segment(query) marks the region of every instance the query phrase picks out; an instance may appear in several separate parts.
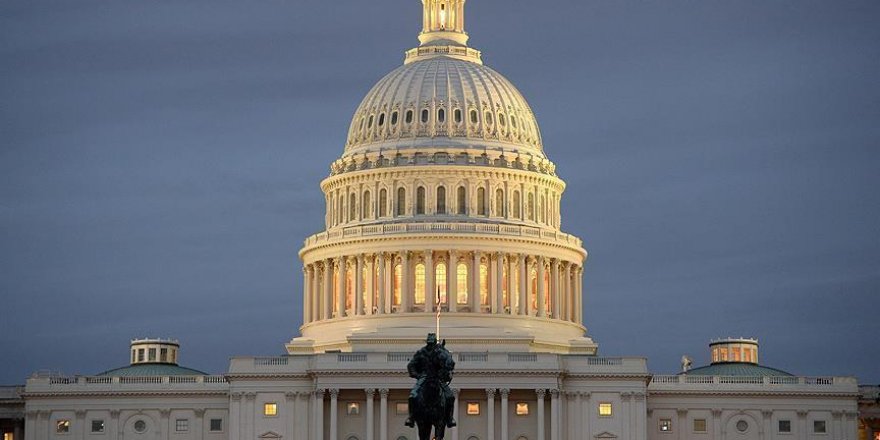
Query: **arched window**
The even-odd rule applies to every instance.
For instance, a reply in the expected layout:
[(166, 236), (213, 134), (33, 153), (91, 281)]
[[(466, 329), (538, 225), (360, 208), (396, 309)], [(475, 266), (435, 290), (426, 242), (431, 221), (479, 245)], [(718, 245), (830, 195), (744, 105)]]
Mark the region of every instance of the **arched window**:
[(381, 113), (378, 120), (378, 126), (380, 127), (384, 126), (385, 120), (385, 113)]
[(499, 113), (498, 117), (499, 123), (501, 127), (505, 127), (506, 125), (506, 119), (504, 114), (503, 113)]
[(405, 121), (407, 124), (411, 124), (413, 121), (413, 110), (407, 110), (405, 116)]
[(514, 191), (513, 196), (513, 217), (519, 219), (521, 218), (521, 206), (520, 195), (519, 191)]
[(454, 121), (456, 124), (460, 124), (462, 121), (462, 114), (461, 109), (455, 109), (454, 112)]
[(441, 108), (441, 109), (438, 110), (438, 122), (441, 123), (445, 123), (445, 110)]
[(355, 221), (357, 220), (357, 216), (356, 214), (357, 210), (356, 195), (352, 193), (349, 198), (349, 221)]
[(421, 186), (417, 188), (416, 212), (417, 215), (425, 215), (425, 204), (426, 192), (425, 188)]
[(436, 214), (446, 214), (446, 192), (445, 187), (441, 186), (437, 188)]
[(372, 213), (371, 196), (369, 191), (365, 191), (363, 195), (362, 203), (363, 207), (363, 217), (368, 218), (372, 217)]
[(477, 124), (478, 122), (478, 114), (477, 110), (473, 109), (470, 112), (470, 122), (473, 124)]
[(370, 115), (368, 120), (368, 124), (367, 128), (369, 129), (372, 128), (374, 120), (374, 115)]
[(493, 119), (492, 114), (490, 111), (486, 111), (485, 114), (485, 119), (484, 117), (486, 124), (492, 125), (491, 124), (493, 123)]
[(546, 196), (543, 194), (541, 194), (540, 201), (539, 210), (540, 220), (541, 224), (546, 222)]
[(394, 126), (397, 124), (398, 120), (398, 113), (397, 111), (393, 111), (391, 115), (391, 125)]
[(480, 304), (485, 306), (489, 304), (489, 274), (488, 265), (482, 262), (479, 269), (480, 295)]
[[(435, 282), (438, 289), (440, 293), (440, 304), (447, 304), (447, 267), (445, 263), (441, 262), (436, 265), (435, 272)], [(432, 300), (436, 301), (436, 297)], [(432, 291), (432, 295), (434, 294)]]
[(401, 297), (403, 278), (402, 265), (399, 263), (394, 266), (393, 275), (392, 305), (401, 305)]
[(424, 305), (426, 298), (426, 266), (422, 263), (418, 263), (415, 268), (415, 282), (414, 299), (414, 303), (418, 305)]
[(486, 201), (485, 188), (481, 187), (477, 189), (477, 215), (486, 215)]
[(406, 211), (406, 193), (405, 188), (401, 187), (397, 189), (397, 200), (396, 213), (399, 217), (405, 215)]
[(464, 186), (460, 186), (457, 190), (457, 214), (462, 215), (466, 215), (467, 211), (466, 196), (466, 190)]
[(421, 115), (421, 122), (423, 123), (427, 123), (429, 119), (429, 110), (427, 109), (423, 109)]
[(461, 261), (456, 267), (457, 303), (463, 305), (467, 304), (468, 296), (468, 268), (466, 264)]
[(533, 221), (535, 220), (535, 211), (534, 213), (535, 207), (534, 194), (530, 192), (528, 195), (528, 203), (527, 208), (528, 220)]
[(495, 211), (496, 216), (502, 217), (505, 215), (505, 211), (504, 194), (503, 190), (499, 188), (496, 191), (496, 213)]
[(387, 217), (387, 189), (381, 189), (379, 196), (379, 217)]

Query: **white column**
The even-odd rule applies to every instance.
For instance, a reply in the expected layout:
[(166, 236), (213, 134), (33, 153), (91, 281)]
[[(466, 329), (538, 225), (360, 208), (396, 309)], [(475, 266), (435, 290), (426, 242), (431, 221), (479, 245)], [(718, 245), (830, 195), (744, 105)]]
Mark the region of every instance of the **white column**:
[(560, 298), (561, 298), (559, 286), (559, 260), (554, 258), (551, 262), (551, 280), (550, 293), (552, 313), (552, 318), (556, 319), (560, 319)]
[(508, 256), (507, 275), (508, 273), (507, 280), (508, 302), (509, 309), (508, 312), (510, 314), (517, 314), (516, 309), (514, 306), (518, 301), (518, 297), (519, 296), (515, 297), (517, 291), (516, 284), (513, 280), (515, 271), (513, 254), (509, 254)]
[(333, 312), (332, 308), (333, 278), (332, 279), (334, 263), (332, 259), (324, 260), (324, 293), (322, 298), (323, 308), (323, 314), (322, 319), (331, 319)]
[(256, 410), (256, 406), (255, 401), (256, 393), (245, 393), (246, 405), (246, 421), (245, 434), (242, 438), (249, 439), (255, 438), (255, 434), (256, 430), (255, 425)]
[(565, 315), (565, 319), (572, 322), (575, 321), (573, 314), (575, 308), (574, 305), (574, 296), (572, 290), (572, 269), (573, 265), (569, 262), (566, 262), (564, 273), (564, 285), (566, 300)]
[[(574, 440), (582, 432), (582, 428), (578, 426), (582, 422), (578, 412), (578, 393), (569, 391), (564, 393), (567, 399), (566, 410), (566, 415), (565, 426), (567, 426), (567, 431), (566, 438), (569, 440)], [(588, 433), (584, 433), (587, 437), (588, 437)]]
[(410, 256), (410, 251), (405, 251), (401, 253), (402, 278), (401, 301), (400, 312), (408, 312), (412, 310), (412, 305), (414, 302), (413, 296), (414, 292), (411, 281), (412, 277), (409, 258)]
[(366, 398), (366, 424), (365, 429), (366, 431), (365, 440), (374, 440), (374, 395), (376, 390), (373, 388), (368, 388), (365, 390)]
[(376, 260), (377, 256), (375, 254), (369, 256), (367, 262), (367, 272), (368, 276), (365, 281), (366, 285), (365, 298), (365, 315), (373, 315), (373, 308), (377, 306), (374, 303), (376, 285), (375, 281), (376, 275)]
[(576, 279), (577, 311), (576, 309), (577, 317), (577, 323), (583, 323), (583, 286), (582, 282), (583, 272), (583, 268), (579, 267), (577, 272)]
[(457, 254), (455, 250), (450, 250), (448, 254), (449, 254), (447, 266), (447, 300), (449, 312), (457, 312)]
[(550, 390), (551, 396), (551, 440), (560, 440), (559, 433), (559, 391), (555, 389)]
[(339, 269), (337, 273), (337, 318), (342, 318), (346, 316), (346, 303), (347, 293), (346, 289), (347, 267), (347, 257), (343, 256), (337, 259)]
[(500, 407), (501, 415), (501, 440), (509, 440), (509, 411), (508, 407), (509, 389), (503, 388), (499, 390), (500, 394), (501, 402), (501, 409)]
[(316, 321), (320, 319), (320, 297), (321, 293), (319, 290), (319, 275), (320, 275), (317, 264), (310, 265), (312, 282), (310, 283), (311, 291), (307, 293), (310, 295), (311, 311), (311, 320)]
[(526, 262), (527, 258), (525, 254), (518, 254), (519, 291), (520, 305), (519, 314), (525, 316), (529, 315), (528, 290), (528, 270)]
[(324, 398), (325, 390), (323, 389), (319, 389), (314, 392), (313, 402), (314, 406), (313, 428), (314, 440), (324, 440), (323, 425), (324, 427), (323, 419), (324, 421), (323, 414)]
[(497, 251), (494, 255), (495, 260), (491, 272), (492, 278), (492, 294), (491, 305), (492, 313), (497, 314), (503, 312), (503, 294), (502, 290), (503, 272), (503, 253)]
[(338, 440), (338, 397), (339, 389), (330, 389), (330, 405), (329, 409), (330, 413), (329, 440)]
[(592, 429), (591, 422), (593, 415), (595, 412), (591, 405), (591, 396), (590, 392), (585, 392), (580, 394), (579, 403), (579, 412), (583, 425), (583, 431), (586, 435), (585, 438), (592, 438), (592, 434), (591, 429)]
[(539, 255), (536, 259), (537, 269), (537, 316), (542, 317), (546, 316), (545, 300), (546, 288), (544, 284), (544, 270), (543, 257)]
[(354, 275), (355, 285), (354, 287), (355, 291), (355, 300), (353, 305), (354, 309), (353, 315), (363, 315), (364, 295), (364, 291), (363, 287), (364, 283), (363, 276), (364, 258), (364, 254), (357, 254), (355, 261)]
[(470, 297), (471, 313), (478, 313), (481, 311), (480, 286), (480, 252), (476, 250), (473, 253), (473, 258), (472, 269), (469, 273), (471, 276), (472, 286), (469, 293)]
[(297, 402), (299, 392), (285, 392), (286, 404), (286, 408), (285, 429), (287, 437), (295, 440), (300, 437), (295, 433), (297, 425), (295, 419), (298, 413)]
[(494, 401), (495, 389), (491, 388), (486, 389), (487, 401), (487, 439), (494, 439), (495, 437), (494, 433), (495, 421), (494, 408), (495, 410)]
[(389, 390), (385, 388), (379, 390), (380, 396), (380, 411), (379, 434), (379, 440), (388, 440), (387, 430), (388, 428), (388, 396)]
[(425, 298), (424, 311), (429, 313), (433, 310), (433, 306), (436, 301), (436, 292), (434, 280), (435, 278), (435, 272), (433, 264), (433, 254), (432, 250), (427, 250), (424, 252), (425, 268)]
[(544, 389), (537, 389), (536, 392), (537, 398), (536, 402), (537, 410), (537, 440), (545, 440), (545, 417), (544, 402), (546, 390)]
[(378, 297), (377, 314), (383, 314), (388, 313), (386, 309), (388, 304), (386, 294), (387, 296), (386, 267), (386, 254), (383, 252), (377, 254), (378, 264)]
[[(452, 389), (455, 398), (453, 412), (453, 416), (456, 421), (460, 424), (461, 420), (459, 412), (459, 399), (460, 391), (457, 387)], [(451, 440), (459, 440), (459, 430), (458, 426), (451, 428)]]
[(310, 302), (311, 285), (310, 267), (312, 267), (308, 265), (304, 265), (302, 271), (303, 269), (303, 301), (302, 308), (303, 324), (311, 323)]

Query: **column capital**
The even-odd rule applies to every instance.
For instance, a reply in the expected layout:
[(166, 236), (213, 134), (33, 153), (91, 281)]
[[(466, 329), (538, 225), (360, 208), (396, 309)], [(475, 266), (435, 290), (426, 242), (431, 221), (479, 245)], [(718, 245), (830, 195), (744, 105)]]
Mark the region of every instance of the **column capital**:
[(374, 395), (375, 395), (376, 389), (374, 388), (366, 388), (365, 391), (366, 397), (369, 399), (373, 399)]
[(551, 398), (554, 399), (558, 398), (560, 393), (560, 390), (556, 389), (550, 389), (549, 391), (551, 395)]
[(453, 394), (456, 398), (457, 399), (459, 395), (460, 391), (460, 389), (458, 388), (453, 388), (452, 390)]
[(631, 400), (633, 392), (623, 392), (621, 393), (620, 394), (621, 400), (627, 402)]
[(232, 392), (234, 393), (230, 393), (230, 399), (234, 401), (238, 401), (241, 400), (242, 396), (242, 393), (240, 392)]
[(170, 408), (163, 408), (159, 409), (160, 416), (163, 418), (167, 418), (170, 416), (171, 410)]
[(684, 408), (678, 408), (677, 407), (676, 412), (679, 417), (686, 417), (688, 412), (688, 409)]
[(118, 409), (111, 409), (110, 412), (111, 418), (116, 419), (118, 419), (119, 416), (121, 411)]
[(382, 388), (378, 390), (381, 398), (387, 398), (389, 393), (389, 389), (385, 388)]
[(762, 415), (765, 419), (769, 419), (772, 416), (773, 410), (764, 408), (766, 409), (764, 409), (761, 410)]
[(718, 417), (722, 415), (723, 410), (719, 408), (712, 408), (712, 412), (713, 416)]
[(333, 398), (337, 398), (339, 393), (339, 389), (335, 388), (331, 388), (333, 389), (329, 389), (330, 397)]
[(294, 391), (292, 392), (285, 392), (285, 396), (288, 401), (290, 401), (294, 400), (298, 397), (299, 393)]
[[(75, 410), (75, 415), (77, 419), (84, 419), (87, 411), (79, 409), (81, 410)], [(159, 411), (161, 412), (168, 411), (170, 414), (170, 410), (164, 409), (163, 409)]]
[(249, 393), (245, 393), (244, 396), (247, 401), (251, 401), (255, 400), (256, 394), (257, 393), (251, 392), (247, 392)]
[(808, 410), (800, 409), (796, 411), (799, 418), (804, 418), (808, 415), (809, 411)]
[(578, 393), (582, 396), (582, 397), (586, 399), (590, 399), (591, 397), (591, 392), (587, 391), (586, 391)]
[[(197, 408), (193, 410), (196, 417), (199, 418), (203, 417), (205, 413), (205, 408)], [(169, 412), (170, 414), (170, 409)]]
[(484, 391), (486, 391), (487, 397), (489, 400), (493, 399), (496, 391), (494, 388), (488, 388)]
[(325, 389), (317, 389), (314, 391), (314, 395), (319, 399), (323, 399), (326, 391)]
[(502, 399), (507, 399), (509, 395), (510, 390), (507, 388), (502, 388), (498, 390)]
[(362, 264), (363, 264), (364, 259), (365, 255), (363, 253), (359, 253), (358, 255), (357, 253), (357, 261)]
[(546, 393), (546, 389), (537, 389), (535, 390), (538, 400), (544, 400)]
[(637, 392), (633, 393), (633, 396), (636, 401), (642, 401), (646, 400), (646, 394), (641, 392)]

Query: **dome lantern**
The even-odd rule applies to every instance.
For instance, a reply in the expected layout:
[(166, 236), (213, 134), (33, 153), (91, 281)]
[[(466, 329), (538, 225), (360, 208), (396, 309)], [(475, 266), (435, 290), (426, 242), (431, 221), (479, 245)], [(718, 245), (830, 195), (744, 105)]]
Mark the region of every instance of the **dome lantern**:
[(468, 36), (464, 30), (464, 8), (465, 0), (422, 0), (423, 6), (423, 28), (419, 38), (422, 46), (439, 44), (444, 45), (456, 45), (463, 46), (467, 45)]
[(743, 363), (758, 364), (758, 340), (749, 338), (725, 338), (721, 339), (710, 341), (711, 357), (711, 364), (732, 362), (739, 363)]

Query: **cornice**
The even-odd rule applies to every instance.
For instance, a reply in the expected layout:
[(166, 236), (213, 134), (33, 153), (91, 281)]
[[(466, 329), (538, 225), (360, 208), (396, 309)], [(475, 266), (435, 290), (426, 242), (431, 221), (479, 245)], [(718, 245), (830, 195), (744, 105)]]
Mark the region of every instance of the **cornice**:
[(751, 397), (755, 396), (772, 397), (814, 397), (837, 398), (843, 398), (850, 399), (858, 396), (858, 393), (835, 392), (798, 391), (766, 390), (755, 390), (751, 391), (741, 390), (648, 390), (648, 396), (672, 396), (676, 395), (691, 396), (742, 396)]
[(21, 395), (28, 399), (40, 399), (60, 397), (85, 397), (108, 396), (116, 397), (165, 396), (172, 396), (176, 397), (187, 396), (227, 396), (230, 392), (226, 390), (192, 391), (158, 390), (154, 391), (142, 390), (144, 391), (96, 391), (92, 392), (84, 391), (75, 391), (67, 392), (63, 391), (43, 392), (29, 392)]

